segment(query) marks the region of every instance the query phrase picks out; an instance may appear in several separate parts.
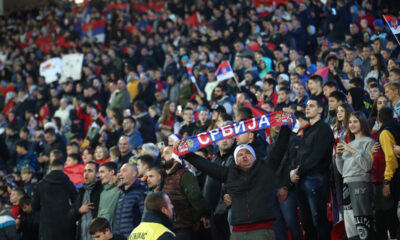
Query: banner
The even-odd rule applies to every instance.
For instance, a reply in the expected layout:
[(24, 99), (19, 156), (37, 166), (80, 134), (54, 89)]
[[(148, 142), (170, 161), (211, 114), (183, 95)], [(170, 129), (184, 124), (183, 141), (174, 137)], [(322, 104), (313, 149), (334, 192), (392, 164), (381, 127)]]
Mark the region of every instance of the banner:
[(68, 77), (72, 77), (74, 81), (75, 80), (80, 80), (81, 78), (82, 67), (84, 55), (82, 54), (67, 54), (62, 57), (62, 72), (60, 82), (65, 82)]
[(46, 83), (51, 83), (58, 80), (61, 75), (62, 69), (62, 65), (61, 58), (52, 58), (40, 64), (40, 76), (43, 76), (45, 79)]
[(236, 136), (244, 133), (251, 132), (268, 128), (275, 126), (288, 126), (294, 131), (299, 128), (299, 124), (296, 120), (293, 114), (289, 114), (281, 111), (277, 111), (270, 114), (266, 114), (243, 121), (237, 122), (233, 124), (228, 125), (221, 128), (215, 129), (192, 136), (185, 138), (181, 140), (177, 148), (176, 154), (180, 156), (184, 155), (190, 152), (193, 152), (197, 150), (222, 140)]

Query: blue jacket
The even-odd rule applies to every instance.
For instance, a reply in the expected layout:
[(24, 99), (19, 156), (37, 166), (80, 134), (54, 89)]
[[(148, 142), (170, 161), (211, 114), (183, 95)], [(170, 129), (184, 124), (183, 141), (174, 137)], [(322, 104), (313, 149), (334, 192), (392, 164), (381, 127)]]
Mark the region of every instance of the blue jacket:
[(113, 233), (122, 235), (127, 238), (134, 228), (138, 226), (141, 221), (142, 216), (144, 209), (144, 202), (146, 195), (146, 188), (142, 185), (141, 185), (137, 179), (136, 182), (130, 186), (126, 191), (124, 188), (122, 193), (118, 199), (114, 224), (114, 229)]
[(22, 155), (17, 154), (16, 163), (17, 171), (20, 172), (21, 172), (22, 168), (27, 167), (32, 167), (36, 172), (38, 169), (38, 165), (39, 165), (37, 160), (36, 155), (34, 152), (28, 151), (26, 154)]

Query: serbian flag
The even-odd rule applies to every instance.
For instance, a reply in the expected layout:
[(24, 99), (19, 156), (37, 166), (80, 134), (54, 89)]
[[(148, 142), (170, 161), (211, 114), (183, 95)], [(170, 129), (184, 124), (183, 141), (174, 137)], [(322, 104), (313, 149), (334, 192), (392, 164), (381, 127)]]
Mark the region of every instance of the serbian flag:
[(186, 19), (185, 19), (184, 23), (189, 24), (190, 24), (191, 27), (198, 26), (202, 25), (201, 24), (201, 18), (199, 12), (196, 12), (190, 16)]
[[(249, 108), (252, 112), (253, 116), (256, 117), (267, 114), (267, 112), (263, 109), (256, 106), (254, 106), (246, 102), (245, 104), (244, 102), (244, 106)], [(265, 132), (266, 138), (267, 143), (270, 144), (272, 143), (272, 137), (270, 128), (266, 128), (264, 132)]]
[(190, 67), (187, 68), (188, 76), (189, 78), (192, 82), (193, 83), (195, 84), (196, 82), (196, 80), (192, 72), (192, 68)]
[(383, 15), (384, 20), (386, 21), (390, 29), (394, 35), (399, 34), (400, 34), (400, 18), (395, 17), (391, 15)]
[(218, 67), (215, 73), (216, 78), (217, 76), (217, 81), (222, 81), (230, 78), (234, 78), (235, 77), (232, 69), (229, 63), (229, 61), (223, 61)]
[(329, 67), (324, 67), (326, 68), (323, 68), (314, 73), (313, 75), (318, 75), (322, 77), (323, 78), (323, 82), (327, 82), (326, 81), (329, 71)]
[(290, 114), (281, 111), (277, 111), (270, 114), (266, 114), (246, 120), (238, 122), (219, 128), (215, 129), (192, 136), (187, 137), (180, 141), (178, 147), (174, 152), (178, 157), (205, 147), (222, 140), (246, 133), (255, 131), (260, 130), (274, 126), (287, 126), (295, 132), (299, 129), (299, 122), (295, 118), (294, 114)]
[(197, 84), (195, 77), (192, 72), (192, 68), (190, 67), (187, 68), (188, 76), (191, 81), (195, 86), (198, 92), (199, 91), (200, 93), (200, 90)]
[(128, 3), (124, 3), (114, 4), (112, 3), (108, 5), (105, 11), (105, 12), (109, 12), (110, 10), (117, 9), (121, 9), (126, 13), (130, 12), (129, 11), (129, 5)]
[(82, 8), (83, 12), (82, 13), (82, 19), (84, 23), (86, 23), (90, 22), (90, 15), (92, 12), (92, 7), (90, 5), (89, 0), (85, 0), (83, 3)]
[(82, 30), (82, 36), (87, 36), (90, 38), (96, 38), (98, 42), (102, 42), (103, 43), (105, 42), (106, 32), (106, 20), (102, 19), (104, 20), (93, 21), (89, 23), (83, 25)]

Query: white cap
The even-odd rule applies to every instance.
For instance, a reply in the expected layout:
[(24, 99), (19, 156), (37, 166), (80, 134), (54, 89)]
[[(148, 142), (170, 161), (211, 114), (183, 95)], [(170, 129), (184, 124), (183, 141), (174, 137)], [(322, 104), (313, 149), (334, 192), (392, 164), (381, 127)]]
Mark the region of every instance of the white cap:
[(245, 144), (242, 144), (240, 145), (235, 148), (234, 155), (234, 159), (236, 164), (237, 164), (237, 160), (236, 156), (239, 151), (243, 149), (246, 149), (250, 151), (255, 158), (256, 156), (256, 155), (253, 148), (249, 145)]

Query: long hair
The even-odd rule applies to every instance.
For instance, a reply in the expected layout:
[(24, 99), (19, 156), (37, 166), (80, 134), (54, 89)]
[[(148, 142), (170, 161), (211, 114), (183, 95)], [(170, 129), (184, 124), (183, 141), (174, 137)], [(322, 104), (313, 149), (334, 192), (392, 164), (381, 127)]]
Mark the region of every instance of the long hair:
[(380, 53), (373, 54), (377, 60), (377, 65), (375, 70), (379, 71), (378, 72), (378, 80), (381, 84), (382, 83), (387, 74), (387, 70), (384, 58), (383, 57)]
[(163, 123), (170, 118), (170, 115), (173, 114), (173, 115), (176, 113), (171, 113), (170, 110), (169, 110), (171, 103), (174, 103), (171, 101), (166, 101), (163, 107), (161, 116), (159, 120), (160, 123)]
[(340, 129), (341, 125), (344, 126), (345, 130), (345, 134), (348, 133), (348, 124), (350, 116), (350, 115), (353, 111), (353, 108), (348, 103), (344, 103), (340, 105), (339, 104), (338, 108), (340, 107), (344, 109), (345, 111), (345, 116), (342, 122), (339, 122), (338, 118), (336, 118), (336, 120), (335, 124), (333, 128), (334, 131), (338, 131)]
[(376, 99), (375, 99), (371, 109), (371, 111), (368, 117), (368, 120), (373, 119), (377, 117), (378, 113), (377, 105), (380, 98), (385, 98), (387, 102), (389, 102), (387, 97), (385, 95), (381, 95)]
[[(350, 118), (352, 116), (356, 117), (359, 120), (360, 124), (360, 129), (363, 136), (371, 137), (370, 136), (370, 129), (368, 121), (365, 114), (363, 112), (359, 111), (355, 111), (350, 114)], [(349, 132), (350, 136), (350, 139), (353, 140), (355, 139), (355, 135), (353, 133)]]

